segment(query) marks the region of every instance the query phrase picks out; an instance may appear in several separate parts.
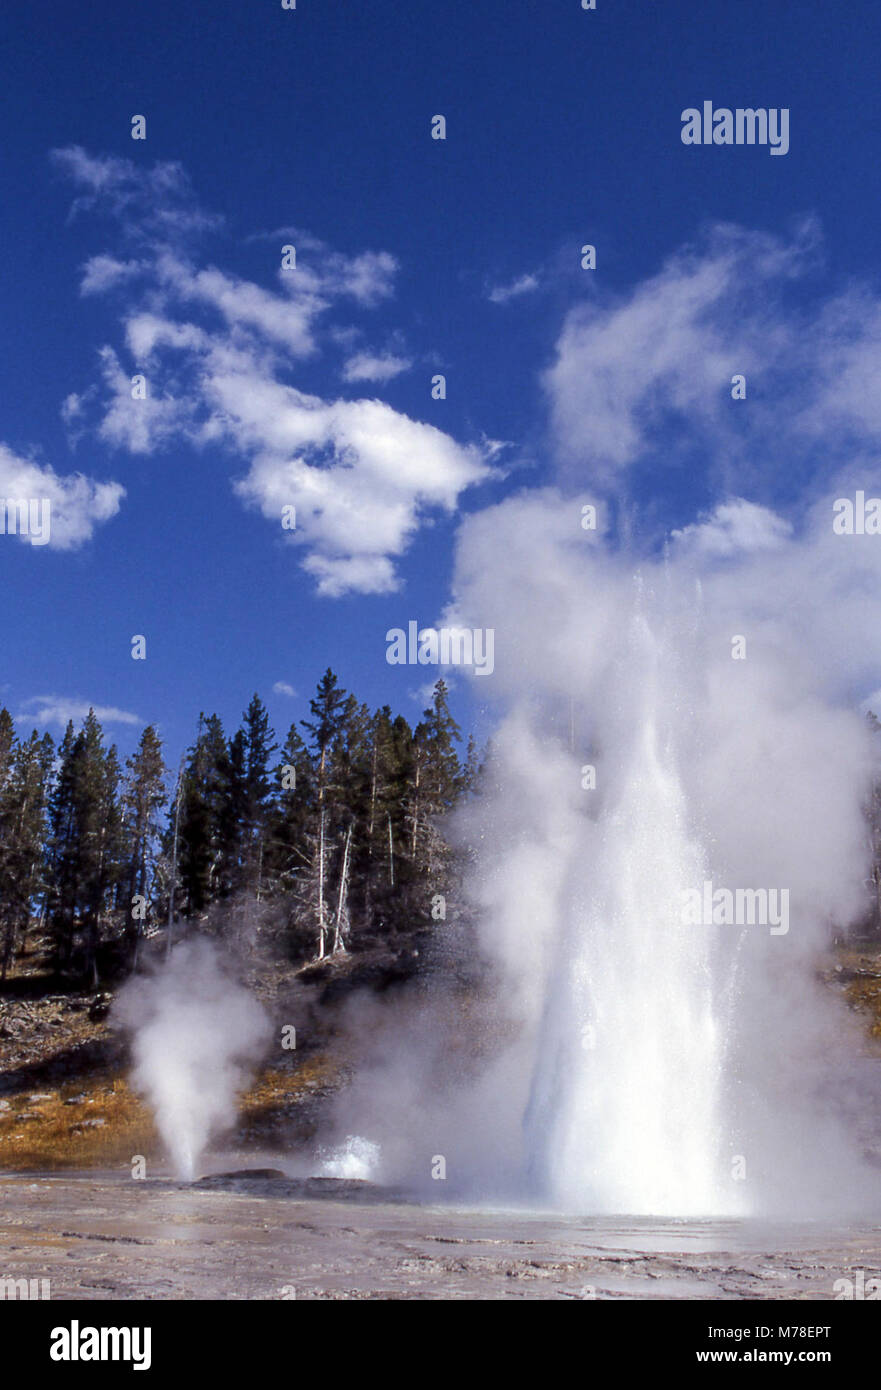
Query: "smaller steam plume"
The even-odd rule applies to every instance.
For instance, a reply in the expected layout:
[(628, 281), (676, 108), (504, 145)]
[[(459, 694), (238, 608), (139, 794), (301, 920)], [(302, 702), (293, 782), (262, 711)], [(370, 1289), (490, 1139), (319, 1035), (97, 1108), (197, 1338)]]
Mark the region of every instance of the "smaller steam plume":
[(261, 1005), (227, 972), (214, 946), (203, 938), (180, 943), (158, 970), (129, 982), (117, 998), (113, 1016), (130, 1037), (134, 1064), (132, 1079), (135, 1089), (148, 1100), (178, 1178), (193, 1181), (199, 1160), (211, 1138), (235, 1121), (236, 1097), (259, 1062), (270, 1036), (271, 1024)]

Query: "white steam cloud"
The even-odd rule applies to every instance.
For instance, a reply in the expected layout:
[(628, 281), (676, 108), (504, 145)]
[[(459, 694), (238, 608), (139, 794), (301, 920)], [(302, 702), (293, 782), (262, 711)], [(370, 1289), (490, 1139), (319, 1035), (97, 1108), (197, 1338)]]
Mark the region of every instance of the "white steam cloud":
[[(662, 559), (639, 558), (579, 533), (577, 505), (548, 494), (514, 501), (467, 524), (461, 546), (459, 607), (497, 628), (498, 688), (508, 709), (496, 737), (495, 786), (479, 814), (480, 864), (475, 879), (484, 948), (499, 969), (504, 1010), (517, 1025), (517, 1041), (491, 1090), (511, 1100), (510, 1141), (515, 1170), (530, 1191), (555, 1204), (583, 1209), (683, 1214), (818, 1209), (860, 1188), (860, 1162), (817, 1094), (858, 1049), (844, 1012), (814, 986), (813, 967), (833, 924), (842, 928), (865, 911), (869, 853), (861, 809), (878, 757), (854, 697), (871, 661), (865, 637), (881, 624), (880, 557), (872, 545), (831, 533), (831, 501), (794, 537), (770, 515), (740, 529), (731, 525), (732, 505), (681, 536)], [(791, 930), (779, 936), (755, 924), (683, 926), (681, 893), (708, 881), (732, 889), (789, 889)], [(596, 768), (596, 788), (582, 786), (587, 766)], [(745, 660), (733, 659), (737, 637), (745, 638)], [(723, 532), (726, 545), (701, 543)]]
[[(867, 671), (866, 633), (881, 631), (880, 558), (868, 539), (834, 537), (829, 505), (796, 536), (768, 516), (732, 526), (733, 502), (703, 524), (708, 535), (724, 532), (726, 545), (702, 544), (701, 524), (681, 535), (664, 556), (640, 559), (580, 530), (580, 503), (548, 492), (506, 502), (467, 521), (460, 538), (456, 614), (495, 627), (499, 658), (492, 689), (502, 704), (490, 784), (460, 825), (460, 836), (478, 852), (469, 888), (478, 910), (478, 950), (493, 964), (494, 994), (480, 1006), (481, 1027), (432, 1008), (381, 1033), (386, 1044), (345, 1103), (344, 1124), (381, 1148), (380, 1177), (477, 1198), (508, 1198), (577, 1211), (673, 1215), (817, 1213), (862, 1200), (879, 1184), (827, 1100), (831, 1091), (846, 1092), (859, 1043), (845, 1010), (813, 981), (832, 924), (842, 928), (866, 910), (867, 842), (861, 807), (878, 755), (853, 695)], [(681, 895), (708, 882), (730, 889), (789, 889), (789, 932), (773, 935), (767, 925), (684, 924)], [(446, 1159), (446, 1187), (429, 1181), (436, 1156)], [(732, 659), (732, 638), (746, 638), (746, 660)]]
[(132, 1085), (150, 1102), (164, 1143), (178, 1177), (189, 1182), (196, 1176), (198, 1163), (210, 1140), (235, 1120), (237, 1094), (245, 1086), (268, 1041), (271, 1023), (260, 1005), (245, 988), (228, 975), (211, 943), (196, 939), (179, 944), (165, 963), (151, 974), (133, 979), (118, 995), (113, 1014), (130, 1036), (133, 1059)]

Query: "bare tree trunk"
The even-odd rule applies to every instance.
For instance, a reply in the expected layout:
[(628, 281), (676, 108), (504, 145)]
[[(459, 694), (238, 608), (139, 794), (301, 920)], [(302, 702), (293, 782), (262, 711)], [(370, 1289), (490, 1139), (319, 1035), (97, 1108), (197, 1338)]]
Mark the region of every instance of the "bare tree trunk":
[(392, 820), (390, 812), (388, 815), (388, 833), (389, 855), (389, 882), (390, 888), (394, 889), (394, 864), (393, 841)]
[(170, 957), (172, 946), (173, 925), (174, 917), (174, 903), (178, 855), (179, 833), (179, 823), (183, 786), (183, 772), (184, 762), (182, 758), (179, 770), (176, 789), (175, 812), (175, 826), (174, 830), (172, 868), (169, 890), (169, 903), (166, 950), (166, 960)]
[(325, 814), (322, 808), (319, 819), (319, 853), (318, 876), (318, 901), (319, 941), (318, 960), (324, 959), (326, 950), (325, 883)]
[(377, 742), (374, 738), (372, 755), (371, 778), (370, 807), (368, 828), (367, 832), (368, 846), (372, 845), (372, 841), (374, 832), (377, 784)]
[(348, 884), (350, 846), (352, 834), (352, 826), (350, 823), (346, 835), (340, 879), (340, 883), (332, 952), (336, 954), (345, 949), (345, 943), (344, 914), (346, 910), (346, 899)]
[(415, 864), (417, 846), (419, 819), (420, 760), (419, 751), (417, 747), (415, 761), (415, 774), (412, 821), (411, 848), (411, 859)]
[(259, 842), (258, 863), (256, 892), (255, 896), (257, 902), (260, 902), (262, 889), (262, 877), (264, 850), (263, 834), (261, 834)]

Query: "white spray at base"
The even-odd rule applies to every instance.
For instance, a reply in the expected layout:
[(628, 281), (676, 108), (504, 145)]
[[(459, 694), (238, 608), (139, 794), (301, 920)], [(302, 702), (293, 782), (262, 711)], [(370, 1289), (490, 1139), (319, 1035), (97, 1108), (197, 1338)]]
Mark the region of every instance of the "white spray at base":
[(359, 1136), (349, 1134), (344, 1142), (327, 1153), (320, 1151), (318, 1156), (320, 1163), (316, 1176), (348, 1180), (368, 1181), (374, 1176), (381, 1158), (379, 1146)]
[(211, 1139), (235, 1121), (237, 1096), (250, 1077), (264, 1051), (271, 1031), (268, 1017), (253, 996), (226, 971), (214, 946), (202, 938), (176, 945), (169, 959), (151, 973), (132, 979), (119, 994), (114, 1007), (114, 1018), (129, 1035), (133, 1062), (132, 1085), (149, 1103), (177, 1177), (188, 1182), (195, 1178), (201, 1156)]

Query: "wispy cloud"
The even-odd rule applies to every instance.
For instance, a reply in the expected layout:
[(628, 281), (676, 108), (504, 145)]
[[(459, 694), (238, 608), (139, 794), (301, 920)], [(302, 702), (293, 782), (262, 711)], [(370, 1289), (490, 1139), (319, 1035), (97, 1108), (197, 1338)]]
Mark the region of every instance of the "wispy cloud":
[(792, 525), (772, 511), (741, 498), (718, 505), (708, 516), (682, 529), (672, 531), (672, 540), (679, 551), (687, 551), (709, 557), (724, 557), (741, 556), (749, 552), (772, 550), (781, 546), (792, 534)]
[[(775, 476), (787, 453), (799, 453), (802, 468), (822, 465), (821, 453), (831, 444), (840, 456), (842, 431), (864, 443), (881, 439), (881, 335), (881, 303), (870, 293), (832, 297), (811, 308), (795, 307), (792, 289), (822, 257), (817, 223), (806, 219), (788, 240), (727, 225), (712, 227), (700, 241), (669, 258), (660, 271), (624, 297), (592, 300), (569, 312), (557, 343), (555, 361), (544, 376), (557, 455), (566, 469), (590, 476), (600, 488), (609, 488), (633, 465), (653, 454), (660, 468), (711, 460), (717, 483), (726, 491)], [(732, 399), (733, 378), (746, 377), (746, 400)]]
[(56, 725), (63, 728), (71, 721), (77, 724), (84, 720), (92, 708), (101, 724), (141, 725), (144, 721), (138, 716), (115, 707), (105, 707), (85, 700), (54, 695), (39, 695), (25, 701), (20, 712), (15, 716), (16, 720), (39, 726)]
[(121, 261), (114, 257), (105, 255), (97, 255), (86, 262), (80, 287), (82, 296), (104, 293), (132, 280), (144, 271), (145, 263), (138, 260)]
[(343, 369), (343, 378), (348, 382), (367, 381), (386, 382), (411, 369), (414, 363), (409, 359), (391, 354), (379, 355), (360, 351), (347, 360)]
[(491, 303), (504, 304), (511, 300), (533, 292), (539, 288), (540, 282), (538, 276), (530, 273), (522, 276), (507, 285), (496, 286), (487, 291), (487, 297)]
[(284, 681), (276, 681), (272, 688), (274, 694), (292, 698), (296, 696), (297, 692), (290, 684)]
[(183, 166), (177, 162), (159, 162), (145, 168), (128, 159), (111, 156), (92, 155), (79, 145), (52, 150), (51, 157), (55, 167), (75, 184), (79, 191), (71, 209), (71, 217), (97, 209), (117, 219), (128, 239), (149, 243), (154, 240), (181, 242), (222, 227), (222, 218), (207, 213), (199, 207)]

